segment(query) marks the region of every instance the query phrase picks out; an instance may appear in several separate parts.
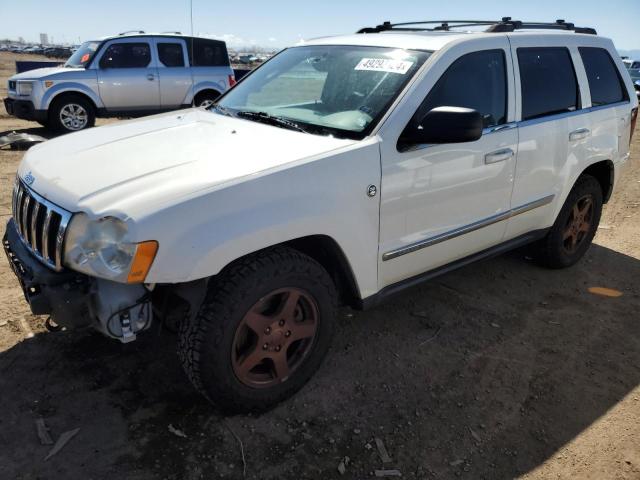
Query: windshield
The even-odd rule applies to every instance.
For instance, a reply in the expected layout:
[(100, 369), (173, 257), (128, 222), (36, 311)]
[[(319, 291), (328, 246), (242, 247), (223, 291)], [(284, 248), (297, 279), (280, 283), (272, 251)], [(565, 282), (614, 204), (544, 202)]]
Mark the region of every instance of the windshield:
[[(414, 51), (377, 47), (342, 46), (306, 46), (287, 49), (271, 59), (222, 97), (215, 112), (236, 115), (249, 120), (259, 121), (268, 117), (287, 120), (311, 133), (331, 134), (351, 138), (364, 138), (382, 116), (413, 75), (429, 56), (430, 52)], [(247, 111), (262, 115), (247, 115)]]
[(65, 67), (86, 67), (90, 62), (97, 49), (101, 42), (95, 41), (89, 41), (82, 44), (65, 63)]

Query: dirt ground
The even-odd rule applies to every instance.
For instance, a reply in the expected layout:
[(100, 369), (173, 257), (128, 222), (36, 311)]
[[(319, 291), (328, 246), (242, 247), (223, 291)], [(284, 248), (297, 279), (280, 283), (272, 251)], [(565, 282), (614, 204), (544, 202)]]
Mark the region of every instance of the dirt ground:
[[(177, 361), (175, 335), (156, 328), (127, 346), (88, 332), (49, 333), (43, 326), (44, 318), (31, 316), (7, 263), (0, 258), (0, 479), (212, 479), (361, 479), (374, 477), (376, 469), (398, 469), (404, 478), (529, 479), (640, 479), (640, 133), (636, 133), (631, 167), (605, 210), (600, 230), (585, 259), (573, 268), (551, 272), (533, 265), (521, 251), (485, 261), (434, 280), (366, 313), (343, 310), (333, 348), (320, 371), (300, 393), (267, 414), (225, 417), (193, 391)], [(23, 152), (1, 150), (0, 155), (0, 223), (9, 219), (11, 185)], [(43, 417), (54, 438), (79, 427), (79, 432), (55, 457), (43, 460), (52, 447), (41, 445), (33, 421)], [(36, 124), (9, 118), (0, 106), (0, 132), (14, 130), (48, 134)], [(13, 55), (0, 53), (0, 98), (6, 94), (6, 77), (13, 72)], [(616, 298), (589, 293), (590, 286), (616, 289), (623, 294)], [(382, 463), (375, 439), (382, 440), (392, 461)], [(341, 461), (346, 467), (343, 475), (337, 470)], [(175, 427), (184, 437), (171, 432)]]

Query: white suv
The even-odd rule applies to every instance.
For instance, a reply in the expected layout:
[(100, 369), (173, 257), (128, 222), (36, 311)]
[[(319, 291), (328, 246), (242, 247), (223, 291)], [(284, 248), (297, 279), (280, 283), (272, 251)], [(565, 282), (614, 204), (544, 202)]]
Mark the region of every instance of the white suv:
[(481, 22), (484, 32), (456, 32), (453, 23), (436, 26), (383, 24), (354, 35), (319, 39), (282, 51), (231, 89), (209, 110), (193, 109), (98, 128), (58, 138), (31, 148), (20, 165), (4, 246), (34, 314), (50, 314), (49, 326), (90, 326), (126, 343), (156, 320), (180, 324), (179, 352), (189, 378), (207, 398), (230, 410), (265, 409), (299, 389), (319, 366), (329, 347), (338, 303), (367, 309), (400, 290), (473, 261), (531, 242), (539, 262), (551, 268), (569, 267), (583, 257), (596, 231), (602, 209), (627, 162), (638, 106), (634, 88), (611, 41), (567, 23), (530, 24), (504, 19), (498, 22)]

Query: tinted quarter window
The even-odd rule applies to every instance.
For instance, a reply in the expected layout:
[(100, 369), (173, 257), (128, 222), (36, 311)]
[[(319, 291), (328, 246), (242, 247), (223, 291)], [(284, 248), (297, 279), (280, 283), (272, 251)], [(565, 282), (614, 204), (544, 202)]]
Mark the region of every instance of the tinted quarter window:
[(518, 48), (517, 52), (522, 92), (522, 119), (526, 120), (560, 113), (574, 111), (580, 108), (579, 90), (575, 73), (569, 51), (565, 48)]
[(108, 46), (100, 61), (100, 68), (140, 68), (145, 67), (151, 62), (151, 57), (149, 43), (115, 43)]
[(587, 75), (591, 96), (592, 106), (598, 106), (605, 105), (628, 100), (618, 71), (610, 55), (605, 49), (586, 47), (580, 47), (579, 50)]
[(448, 106), (472, 108), (480, 112), (483, 116), (485, 127), (506, 123), (507, 99), (507, 83), (505, 57), (503, 50), (488, 50), (467, 54), (459, 58), (448, 68), (429, 93), (414, 117), (413, 121), (417, 122), (432, 109), (441, 106)]
[(190, 59), (193, 66), (229, 66), (229, 61), (228, 56), (224, 42), (194, 38), (187, 40)]
[(157, 46), (158, 50), (158, 54), (160, 62), (166, 67), (184, 67), (184, 58), (182, 44), (178, 43), (158, 43)]

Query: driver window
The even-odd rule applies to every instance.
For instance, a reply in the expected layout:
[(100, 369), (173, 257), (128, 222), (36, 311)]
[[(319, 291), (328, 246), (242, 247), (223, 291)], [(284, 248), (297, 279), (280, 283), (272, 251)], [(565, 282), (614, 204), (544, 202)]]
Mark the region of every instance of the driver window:
[(505, 55), (503, 50), (487, 50), (467, 54), (459, 58), (448, 68), (428, 94), (411, 121), (413, 125), (421, 119), (432, 109), (441, 106), (465, 107), (475, 109), (483, 115), (484, 128), (500, 125), (506, 123), (507, 111), (507, 84)]
[(148, 66), (151, 60), (151, 55), (149, 43), (138, 42), (134, 43), (124, 43), (120, 42), (109, 45), (100, 60), (100, 68), (142, 68)]

